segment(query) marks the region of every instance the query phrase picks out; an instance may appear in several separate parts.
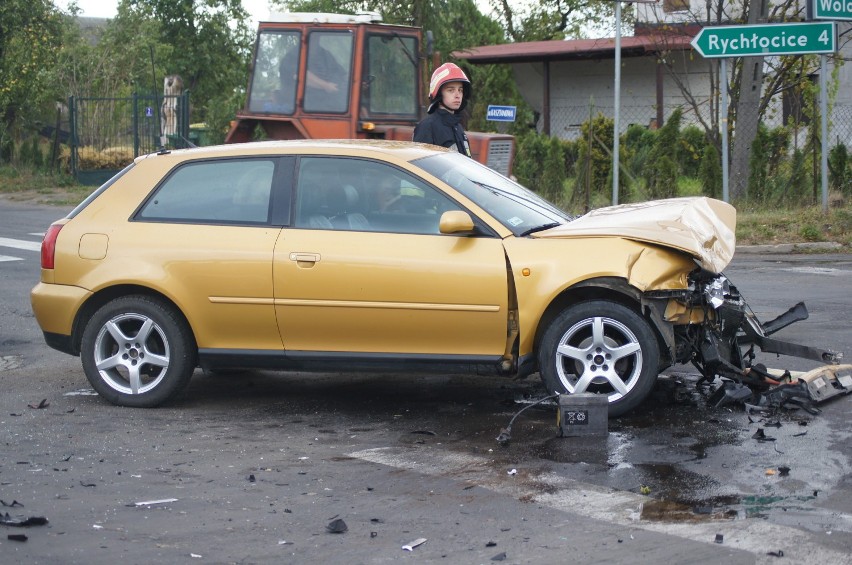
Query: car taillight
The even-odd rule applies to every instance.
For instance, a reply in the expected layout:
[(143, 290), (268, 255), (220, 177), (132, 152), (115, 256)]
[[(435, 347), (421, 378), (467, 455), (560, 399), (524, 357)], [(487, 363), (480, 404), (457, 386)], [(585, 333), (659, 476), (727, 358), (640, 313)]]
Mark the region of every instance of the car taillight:
[(41, 269), (54, 269), (56, 243), (58, 235), (64, 224), (52, 224), (48, 229), (43, 239), (41, 249)]

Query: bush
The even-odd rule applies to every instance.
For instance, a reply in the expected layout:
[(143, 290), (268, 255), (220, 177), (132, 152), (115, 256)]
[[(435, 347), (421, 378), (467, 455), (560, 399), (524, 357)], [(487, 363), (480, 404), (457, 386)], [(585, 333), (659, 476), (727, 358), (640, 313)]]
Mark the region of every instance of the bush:
[(703, 186), (703, 193), (708, 196), (719, 199), (722, 197), (722, 176), (720, 156), (714, 144), (709, 143), (704, 146), (699, 172), (699, 177)]
[(680, 133), (677, 151), (677, 160), (678, 166), (682, 174), (689, 177), (698, 178), (705, 149), (707, 145), (706, 136), (704, 131), (696, 125), (690, 125), (683, 128)]
[(830, 150), (828, 158), (829, 178), (829, 183), (832, 189), (839, 192), (845, 196), (852, 194), (852, 164), (845, 144), (839, 143)]
[(673, 112), (664, 126), (658, 131), (654, 145), (649, 156), (649, 162), (646, 168), (645, 178), (647, 182), (648, 197), (654, 199), (675, 197), (677, 193), (677, 180), (679, 173), (678, 167), (674, 157), (676, 155), (682, 114), (679, 108)]

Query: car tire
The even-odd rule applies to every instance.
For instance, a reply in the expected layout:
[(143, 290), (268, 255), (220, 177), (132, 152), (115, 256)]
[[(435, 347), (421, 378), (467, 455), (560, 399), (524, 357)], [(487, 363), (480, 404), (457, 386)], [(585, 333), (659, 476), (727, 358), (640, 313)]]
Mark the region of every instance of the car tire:
[(587, 392), (607, 395), (609, 402), (608, 417), (618, 417), (636, 408), (650, 393), (658, 376), (659, 362), (659, 346), (654, 333), (648, 322), (633, 310), (621, 304), (605, 300), (594, 300), (571, 305), (555, 318), (546, 330), (540, 344), (538, 356), (541, 378), (550, 393), (569, 394)]
[(93, 388), (108, 401), (117, 405), (135, 407), (155, 407), (174, 397), (188, 384), (196, 365), (197, 351), (191, 330), (181, 315), (161, 301), (145, 296), (128, 296), (115, 299), (101, 307), (85, 325), (81, 343), (81, 358), (84, 371)]

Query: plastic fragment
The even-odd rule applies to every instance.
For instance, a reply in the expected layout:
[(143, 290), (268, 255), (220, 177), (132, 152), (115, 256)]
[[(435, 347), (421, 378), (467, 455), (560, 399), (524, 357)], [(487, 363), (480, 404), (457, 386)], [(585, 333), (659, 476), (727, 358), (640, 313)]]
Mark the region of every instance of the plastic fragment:
[(498, 544), (494, 541), (489, 541), (486, 543), (486, 547), (493, 547), (497, 545)]
[(501, 552), (491, 558), (491, 561), (503, 561), (507, 558), (506, 552)]
[(197, 554), (193, 553), (190, 553), (190, 557), (195, 558), (202, 558), (202, 555)]
[(333, 520), (328, 524), (326, 528), (328, 532), (338, 534), (344, 533), (348, 531), (348, 527), (343, 519), (337, 519)]
[(402, 546), (402, 549), (408, 551), (413, 551), (413, 549), (421, 545), (428, 540), (425, 538), (419, 538), (407, 544)]
[(136, 502), (134, 506), (146, 506), (150, 505), (168, 503), (178, 501), (178, 498), (169, 498), (167, 499), (154, 500), (148, 501), (144, 501)]
[(785, 556), (783, 550), (776, 550), (778, 551), (773, 551), (767, 552), (767, 555), (775, 557), (781, 557)]
[(24, 534), (7, 534), (7, 539), (11, 541), (26, 542), (28, 538), (29, 537)]
[(513, 468), (506, 473), (509, 475), (515, 475), (517, 474), (517, 470)]
[(767, 476), (771, 476), (776, 474), (776, 472), (774, 469), (768, 468), (770, 469), (766, 469), (765, 473)]
[(714, 542), (719, 544), (723, 543), (723, 534), (716, 534)]
[(778, 469), (780, 476), (788, 476), (790, 471), (790, 468), (786, 466), (780, 466)]
[(36, 405), (28, 404), (28, 407), (34, 409), (43, 409), (49, 407), (50, 403), (48, 402), (46, 398), (40, 401), (38, 405)]
[(26, 527), (44, 525), (48, 523), (48, 520), (44, 517), (31, 517), (21, 520), (13, 518), (7, 513), (4, 514), (0, 513), (0, 525), (16, 527)]

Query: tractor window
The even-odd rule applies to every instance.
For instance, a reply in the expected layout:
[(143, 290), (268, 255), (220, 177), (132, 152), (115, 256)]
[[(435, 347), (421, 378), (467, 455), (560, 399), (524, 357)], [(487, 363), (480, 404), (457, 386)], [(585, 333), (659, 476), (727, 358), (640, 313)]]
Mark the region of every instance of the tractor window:
[(367, 65), (365, 81), (364, 105), (369, 115), (385, 115), (410, 116), (416, 119), (418, 114), (418, 91), (417, 58), (418, 48), (416, 38), (395, 34), (389, 35), (371, 35), (368, 40)]
[(312, 32), (309, 36), (307, 56), (307, 70), (305, 79), (304, 110), (308, 112), (318, 112), (347, 113), (352, 70), (353, 35), (349, 32)]
[(262, 32), (258, 39), (255, 64), (252, 78), (248, 110), (254, 112), (285, 114), (293, 113), (295, 106), (300, 45), (300, 33), (296, 31), (287, 32)]

